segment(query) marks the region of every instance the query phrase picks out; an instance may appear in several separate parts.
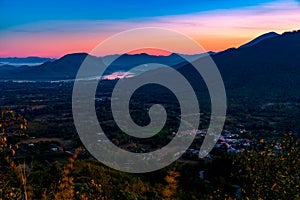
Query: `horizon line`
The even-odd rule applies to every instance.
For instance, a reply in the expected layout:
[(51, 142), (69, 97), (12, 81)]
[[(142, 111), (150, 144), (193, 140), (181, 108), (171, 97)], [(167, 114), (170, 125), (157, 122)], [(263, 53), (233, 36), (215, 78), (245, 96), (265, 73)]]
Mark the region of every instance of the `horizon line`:
[[(265, 32), (255, 37), (249, 41), (237, 47), (228, 47), (222, 50), (218, 51), (213, 51), (209, 50), (204, 52), (205, 53), (186, 53), (172, 52), (168, 52), (164, 50), (151, 48), (147, 48), (135, 50), (122, 54), (114, 53), (116, 54), (97, 55), (93, 55), (88, 52), (81, 51), (71, 52), (66, 53), (60, 56), (54, 56), (56, 57), (48, 56), (40, 56), (36, 55), (20, 56), (17, 55), (5, 57), (0, 57), (1, 59), (18, 58), (30, 58), (35, 57), (40, 58), (59, 59), (67, 55), (78, 54), (86, 54), (91, 56), (100, 57), (114, 56), (129, 55), (138, 55), (145, 54), (151, 56), (163, 56), (167, 57), (173, 54), (181, 55), (186, 56), (194, 56), (204, 54), (208, 54), (212, 53), (214, 54), (219, 53), (225, 51), (229, 49), (237, 49), (243, 46), (244, 45), (249, 43), (253, 41), (259, 37), (269, 33), (275, 33), (279, 35), (277, 36), (281, 36), (287, 33), (291, 33), (300, 31), (300, 29), (292, 29), (294, 30), (290, 30), (282, 32), (281, 34), (276, 32), (272, 30), (268, 32)], [(157, 51), (156, 53), (154, 52)]]

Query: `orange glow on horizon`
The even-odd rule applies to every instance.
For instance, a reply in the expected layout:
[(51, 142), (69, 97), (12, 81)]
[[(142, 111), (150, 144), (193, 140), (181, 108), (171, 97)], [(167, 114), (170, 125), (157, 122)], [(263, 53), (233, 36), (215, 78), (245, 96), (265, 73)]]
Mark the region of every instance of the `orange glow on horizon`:
[[(211, 51), (217, 52), (234, 47), (238, 47), (267, 32), (274, 31), (281, 35), (284, 32), (296, 30), (300, 30), (300, 5), (297, 1), (291, 0), (283, 1), (283, 0), (250, 7), (246, 7), (227, 10), (215, 10), (204, 12), (181, 15), (154, 17), (150, 19), (130, 20), (116, 21), (118, 20), (89, 20), (41, 21), (9, 28), (6, 30), (0, 30), (0, 57), (20, 57), (35, 56), (59, 58), (66, 54), (78, 52), (92, 52), (99, 44), (112, 36), (126, 30), (144, 27), (159, 27), (174, 30), (194, 39), (206, 52)], [(183, 43), (179, 43), (174, 40), (170, 45), (175, 52), (165, 52), (154, 49), (143, 49), (130, 52), (132, 54), (145, 53), (155, 55), (169, 55), (170, 53), (191, 54), (198, 54), (204, 52), (196, 52)], [(118, 50), (130, 45), (130, 41), (125, 44), (121, 41), (113, 47), (106, 48), (99, 56), (118, 54)], [(162, 43), (166, 41), (160, 38)]]
[(174, 52), (170, 52), (165, 50), (150, 48), (145, 48), (136, 50), (134, 50), (127, 53), (131, 55), (137, 54), (140, 54), (145, 53), (149, 55), (160, 56), (168, 56), (172, 53)]

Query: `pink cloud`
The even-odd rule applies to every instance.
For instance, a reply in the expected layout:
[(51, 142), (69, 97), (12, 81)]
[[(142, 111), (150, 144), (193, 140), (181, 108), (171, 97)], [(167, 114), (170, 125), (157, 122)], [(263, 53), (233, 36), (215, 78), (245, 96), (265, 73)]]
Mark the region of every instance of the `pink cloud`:
[[(256, 6), (226, 10), (219, 10), (182, 15), (147, 18), (137, 20), (107, 21), (90, 21), (86, 20), (78, 21), (44, 21), (17, 26), (0, 32), (0, 56), (23, 56), (36, 55), (43, 56), (58, 57), (70, 52), (89, 52), (101, 42), (108, 37), (121, 31), (133, 28), (139, 28), (147, 26), (169, 28), (183, 33), (193, 38), (208, 51), (210, 50), (217, 51), (232, 47), (236, 47), (252, 39), (257, 36), (266, 32), (273, 31), (280, 33), (291, 30), (300, 29), (300, 4), (296, 1), (289, 0), (285, 1), (277, 1)], [(184, 44), (180, 44), (181, 53), (189, 54), (198, 53), (185, 48)], [(108, 50), (107, 53), (113, 52)]]

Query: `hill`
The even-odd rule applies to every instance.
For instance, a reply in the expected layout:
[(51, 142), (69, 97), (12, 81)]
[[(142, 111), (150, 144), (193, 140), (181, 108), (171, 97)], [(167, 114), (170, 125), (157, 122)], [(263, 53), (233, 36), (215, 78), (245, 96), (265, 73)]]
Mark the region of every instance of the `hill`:
[[(233, 48), (216, 54), (211, 56), (218, 68), (224, 81), (227, 90), (233, 90), (240, 94), (245, 93), (248, 95), (262, 96), (260, 95), (275, 95), (279, 97), (285, 97), (289, 96), (296, 97), (300, 97), (300, 55), (299, 51), (300, 47), (300, 31), (294, 31), (292, 32), (288, 32), (281, 35), (263, 40), (256, 44), (242, 48), (235, 49)], [(195, 72), (190, 65), (186, 65), (178, 69), (192, 80), (190, 81), (198, 81), (193, 79)], [(200, 58), (194, 62), (200, 64), (205, 60), (205, 58)]]
[(245, 44), (239, 47), (239, 48), (243, 48), (253, 46), (259, 43), (264, 40), (278, 36), (280, 35), (274, 32), (270, 32), (265, 34), (264, 34), (260, 36)]
[[(74, 79), (80, 66), (88, 55), (92, 64), (96, 66), (100, 66), (104, 68), (106, 65), (103, 63), (109, 63), (114, 60), (110, 65), (105, 74), (110, 74), (116, 72), (125, 72), (136, 66), (149, 63), (158, 63), (163, 64), (169, 66), (174, 66), (174, 68), (184, 65), (183, 63), (187, 63), (187, 61), (181, 57), (175, 54), (172, 54), (168, 56), (156, 56), (145, 54), (139, 54), (133, 55), (125, 54), (119, 57), (115, 60), (116, 56), (98, 57), (92, 56), (85, 53), (75, 53), (66, 55), (59, 59), (52, 61), (47, 61), (41, 65), (35, 66), (28, 66), (16, 67), (5, 65), (7, 66), (0, 66), (0, 80), (44, 80), (46, 81), (57, 80)], [(194, 60), (197, 58), (201, 57), (201, 55), (197, 56), (186, 56), (186, 60)], [(145, 70), (150, 70), (146, 67), (145, 65)]]

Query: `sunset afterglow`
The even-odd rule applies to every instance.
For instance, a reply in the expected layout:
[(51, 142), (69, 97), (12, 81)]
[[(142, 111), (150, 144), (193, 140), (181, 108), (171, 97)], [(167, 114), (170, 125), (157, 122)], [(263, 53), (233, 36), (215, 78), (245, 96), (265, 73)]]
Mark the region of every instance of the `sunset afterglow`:
[[(40, 19), (31, 20), (33, 13), (23, 13), (24, 18), (15, 16), (10, 1), (5, 1), (0, 4), (2, 8), (6, 8), (3, 17), (5, 21), (2, 25), (0, 31), (0, 57), (18, 56), (21, 57), (29, 56), (60, 57), (68, 53), (79, 52), (89, 52), (104, 40), (113, 35), (132, 28), (151, 27), (161, 27), (171, 29), (183, 33), (197, 41), (206, 51), (220, 51), (232, 47), (237, 47), (264, 33), (272, 31), (279, 33), (292, 30), (296, 28), (300, 29), (300, 3), (297, 1), (289, 0), (287, 1), (253, 1), (253, 3), (247, 3), (240, 5), (228, 0), (228, 4), (212, 7), (204, 7), (200, 5), (197, 10), (193, 4), (187, 7), (185, 12), (176, 12), (170, 5), (169, 11), (167, 5), (161, 5), (165, 9), (163, 13), (158, 9), (153, 11), (153, 15), (145, 11), (145, 17), (135, 16), (125, 11), (120, 11), (118, 6), (110, 8), (118, 10), (119, 14), (119, 19), (111, 17), (98, 16), (94, 13), (92, 17), (83, 14), (76, 18), (72, 17), (72, 13), (68, 14), (63, 14), (63, 8), (56, 8), (58, 13), (54, 14), (52, 18), (43, 18), (41, 13)], [(180, 44), (180, 47), (176, 53), (191, 54), (195, 54), (199, 53), (185, 48), (184, 44)], [(135, 7), (128, 7), (128, 9), (142, 9), (143, 4), (141, 3)], [(41, 5), (35, 5), (42, 8), (47, 12), (51, 12), (48, 8)], [(110, 54), (114, 52), (114, 49), (108, 49), (105, 54)], [(60, 5), (65, 8), (68, 5)], [(99, 13), (103, 10), (99, 8)], [(157, 54), (152, 51), (151, 54)]]

